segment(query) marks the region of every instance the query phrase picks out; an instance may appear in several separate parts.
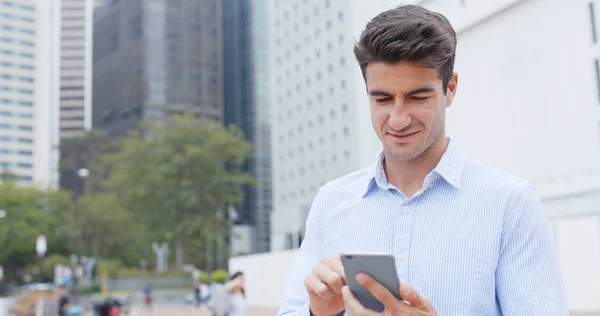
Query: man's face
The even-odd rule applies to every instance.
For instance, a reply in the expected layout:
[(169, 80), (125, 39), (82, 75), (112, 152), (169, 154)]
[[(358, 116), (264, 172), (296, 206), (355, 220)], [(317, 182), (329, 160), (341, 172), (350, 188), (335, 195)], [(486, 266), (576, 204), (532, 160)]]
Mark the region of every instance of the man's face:
[(456, 90), (458, 77), (455, 73), (449, 83), (445, 94), (443, 84), (438, 70), (418, 66), (415, 62), (403, 61), (393, 64), (377, 61), (368, 63), (366, 70), (367, 93), (369, 94), (372, 123), (383, 145), (386, 157), (399, 161), (410, 161), (419, 157), (439, 138), (445, 137), (445, 108), (451, 105)]

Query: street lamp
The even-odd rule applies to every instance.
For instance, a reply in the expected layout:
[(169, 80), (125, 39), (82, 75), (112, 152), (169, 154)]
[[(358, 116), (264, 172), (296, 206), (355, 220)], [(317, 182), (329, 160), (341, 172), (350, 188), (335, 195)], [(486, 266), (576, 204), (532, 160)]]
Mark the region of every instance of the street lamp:
[(5, 218), (7, 214), (5, 210), (1, 209), (0, 210), (0, 219), (3, 218)]
[[(73, 256), (72, 265), (74, 262), (74, 266), (72, 268), (73, 273), (77, 272), (78, 265), (79, 247), (80, 229), (78, 221), (78, 214), (79, 212), (78, 207), (79, 195), (85, 193), (85, 180), (90, 174), (89, 170), (85, 168), (81, 168), (76, 171), (78, 176), (82, 181), (82, 187), (79, 192), (75, 191), (74, 212), (74, 222), (75, 226), (73, 230)], [(74, 299), (76, 299), (77, 278), (74, 276)]]

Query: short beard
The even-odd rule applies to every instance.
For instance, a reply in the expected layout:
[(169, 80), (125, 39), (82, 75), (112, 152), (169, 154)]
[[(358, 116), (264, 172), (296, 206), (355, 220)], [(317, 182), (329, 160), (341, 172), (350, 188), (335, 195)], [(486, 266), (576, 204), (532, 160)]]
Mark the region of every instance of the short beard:
[(442, 125), (441, 123), (438, 127), (436, 131), (435, 129), (429, 136), (413, 153), (408, 156), (400, 156), (393, 153), (393, 151), (384, 144), (384, 152), (385, 156), (394, 161), (403, 162), (407, 162), (409, 163), (420, 157), (424, 153), (428, 150), (437, 139), (442, 131), (445, 120), (445, 108), (441, 118)]

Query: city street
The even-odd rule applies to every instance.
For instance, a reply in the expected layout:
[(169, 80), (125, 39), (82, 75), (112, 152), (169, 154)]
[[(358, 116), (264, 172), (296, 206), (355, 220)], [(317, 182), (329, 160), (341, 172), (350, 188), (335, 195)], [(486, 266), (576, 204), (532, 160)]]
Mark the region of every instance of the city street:
[[(208, 309), (205, 307), (197, 308), (193, 306), (187, 305), (170, 305), (166, 306), (155, 306), (152, 311), (147, 310), (142, 308), (135, 310), (135, 316), (144, 316), (148, 315), (157, 316), (168, 316), (177, 315), (188, 316), (186, 315), (195, 316), (211, 316)], [(253, 308), (249, 308), (247, 312), (247, 316), (268, 316), (275, 315), (278, 311), (275, 309)]]

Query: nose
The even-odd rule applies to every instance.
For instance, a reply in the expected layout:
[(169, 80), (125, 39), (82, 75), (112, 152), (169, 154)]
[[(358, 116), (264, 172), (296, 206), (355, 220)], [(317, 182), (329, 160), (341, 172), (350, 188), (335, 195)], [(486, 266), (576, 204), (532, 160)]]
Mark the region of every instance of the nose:
[(408, 114), (403, 104), (400, 103), (395, 105), (392, 111), (388, 120), (388, 125), (394, 130), (399, 131), (410, 125), (413, 119)]

